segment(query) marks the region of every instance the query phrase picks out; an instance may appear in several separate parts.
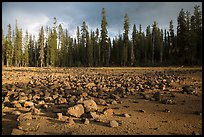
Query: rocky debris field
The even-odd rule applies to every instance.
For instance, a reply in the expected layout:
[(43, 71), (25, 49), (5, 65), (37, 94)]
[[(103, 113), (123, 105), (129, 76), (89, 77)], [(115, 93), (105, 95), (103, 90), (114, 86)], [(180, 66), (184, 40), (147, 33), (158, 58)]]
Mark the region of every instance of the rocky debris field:
[(161, 134), (172, 135), (187, 135), (202, 134), (202, 68), (3, 68), (2, 75), (2, 134), (5, 135), (9, 134), (14, 135), (55, 135), (59, 134), (63, 135), (92, 134), (98, 135), (119, 134), (121, 135), (126, 134), (157, 135)]

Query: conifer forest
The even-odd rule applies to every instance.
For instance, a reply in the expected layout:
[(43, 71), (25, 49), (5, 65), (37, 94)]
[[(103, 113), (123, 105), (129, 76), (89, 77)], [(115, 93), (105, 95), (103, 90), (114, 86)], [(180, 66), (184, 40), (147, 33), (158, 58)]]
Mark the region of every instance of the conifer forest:
[[(62, 28), (62, 25), (57, 23), (57, 17), (53, 17), (53, 26), (41, 26), (40, 31), (38, 36), (33, 35), (29, 35), (28, 30), (26, 30), (26, 34), (23, 38), (21, 27), (17, 23), (21, 21), (16, 19), (16, 26), (11, 26), (9, 23), (7, 33), (5, 36), (2, 27), (2, 65), (7, 66), (43, 67), (90, 67), (113, 66), (131, 66), (135, 67), (140, 66), (178, 66), (182, 65), (189, 66), (197, 66), (202, 65), (202, 12), (199, 5), (195, 5), (193, 13), (181, 9), (177, 18), (177, 22), (169, 21), (169, 28), (163, 29), (159, 28), (157, 21), (155, 21), (151, 24), (147, 26), (145, 31), (142, 31), (142, 24), (135, 24), (130, 28), (128, 13), (124, 15), (123, 26), (123, 32), (112, 39), (108, 36), (106, 13), (106, 9), (104, 7), (101, 12), (101, 18), (100, 27), (95, 30), (88, 31), (88, 26), (85, 20), (81, 25), (77, 26), (76, 38), (69, 36), (67, 28)], [(130, 30), (132, 30), (132, 34), (129, 34)], [(174, 27), (176, 23), (178, 27)], [(138, 25), (139, 28), (135, 27)]]

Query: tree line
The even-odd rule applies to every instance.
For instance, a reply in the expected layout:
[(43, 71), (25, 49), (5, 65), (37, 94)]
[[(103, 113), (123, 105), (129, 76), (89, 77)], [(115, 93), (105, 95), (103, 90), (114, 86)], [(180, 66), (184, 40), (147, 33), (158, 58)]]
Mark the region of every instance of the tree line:
[(124, 14), (124, 26), (123, 24), (124, 33), (114, 37), (112, 40), (108, 36), (106, 13), (105, 8), (103, 8), (101, 13), (102, 17), (100, 31), (99, 29), (88, 31), (88, 26), (84, 20), (81, 27), (77, 26), (76, 38), (72, 38), (68, 33), (68, 30), (63, 28), (61, 24), (57, 25), (57, 20), (55, 16), (52, 28), (47, 26), (45, 29), (41, 26), (38, 39), (36, 40), (35, 35), (29, 35), (27, 29), (25, 37), (22, 36), (22, 29), (19, 28), (16, 20), (16, 24), (15, 31), (11, 29), (11, 24), (8, 25), (8, 32), (5, 37), (2, 28), (2, 65), (9, 66), (45, 67), (49, 66), (56, 67), (76, 67), (84, 66), (88, 67), (109, 66), (159, 66), (182, 65), (202, 65), (202, 12), (199, 5), (195, 5), (193, 15), (188, 11), (181, 9), (177, 18), (177, 27), (175, 30), (173, 21), (171, 20), (169, 24), (169, 28), (163, 30), (158, 27), (158, 24), (155, 20), (152, 25), (147, 25), (145, 32), (142, 29), (142, 24), (137, 29), (135, 24), (133, 25), (131, 37), (129, 37), (130, 24), (128, 14)]

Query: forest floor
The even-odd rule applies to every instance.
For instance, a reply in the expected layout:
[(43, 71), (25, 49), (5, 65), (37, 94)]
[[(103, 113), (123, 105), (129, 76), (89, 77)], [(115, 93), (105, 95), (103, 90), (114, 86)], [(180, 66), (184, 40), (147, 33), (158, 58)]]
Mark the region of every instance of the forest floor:
[[(74, 135), (194, 135), (202, 135), (202, 67), (193, 68), (177, 67), (123, 67), (83, 68), (32, 68), (2, 67), (2, 135), (67, 135), (65, 134)], [(82, 103), (83, 108), (76, 108)], [(84, 105), (87, 99), (88, 104)], [(75, 108), (70, 111), (74, 106)]]

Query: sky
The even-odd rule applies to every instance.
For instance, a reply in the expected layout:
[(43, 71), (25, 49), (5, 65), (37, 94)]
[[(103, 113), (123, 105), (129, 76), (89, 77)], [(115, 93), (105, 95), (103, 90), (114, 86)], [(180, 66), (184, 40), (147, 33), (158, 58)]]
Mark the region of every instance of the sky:
[(163, 29), (169, 29), (169, 24), (170, 20), (173, 20), (174, 28), (176, 31), (177, 19), (179, 13), (182, 8), (186, 11), (188, 11), (193, 14), (195, 4), (196, 5), (200, 5), (202, 11), (202, 2), (2, 2), (2, 27), (4, 31), (4, 35), (7, 34), (8, 24), (11, 24), (12, 29), (15, 29), (16, 20), (19, 27), (22, 28), (24, 35), (26, 30), (28, 30), (29, 34), (33, 34), (38, 37), (40, 30), (41, 25), (45, 28), (47, 25), (51, 27), (53, 26), (54, 18), (55, 16), (57, 19), (57, 25), (62, 24), (63, 29), (67, 28), (69, 33), (72, 37), (76, 37), (76, 30), (77, 26), (82, 26), (82, 22), (85, 21), (88, 26), (89, 31), (92, 30), (96, 31), (96, 28), (100, 28), (102, 16), (101, 13), (102, 8), (105, 8), (106, 12), (108, 36), (112, 38), (119, 35), (123, 33), (124, 16), (127, 12), (128, 16), (129, 16), (130, 28), (129, 34), (131, 34), (133, 25), (135, 24), (138, 30), (140, 24), (142, 25), (142, 29), (144, 32), (148, 25), (152, 25), (155, 20), (159, 27)]

